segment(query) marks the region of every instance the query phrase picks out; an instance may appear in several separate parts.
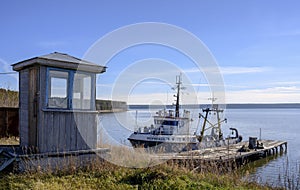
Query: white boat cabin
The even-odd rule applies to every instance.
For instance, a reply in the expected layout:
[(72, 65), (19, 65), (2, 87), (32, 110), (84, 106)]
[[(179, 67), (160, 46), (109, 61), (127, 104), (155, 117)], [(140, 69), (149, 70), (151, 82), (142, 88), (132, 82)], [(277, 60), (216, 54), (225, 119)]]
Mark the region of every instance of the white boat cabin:
[(163, 110), (159, 110), (155, 116), (154, 117), (154, 125), (151, 125), (151, 127), (144, 127), (142, 132), (142, 128), (139, 128), (139, 133), (147, 133), (155, 135), (174, 135), (178, 134), (183, 135), (188, 135), (189, 133), (190, 122), (191, 120), (190, 116), (190, 112), (186, 110), (184, 110), (182, 117), (175, 117), (175, 115), (174, 110), (167, 110), (169, 111)]

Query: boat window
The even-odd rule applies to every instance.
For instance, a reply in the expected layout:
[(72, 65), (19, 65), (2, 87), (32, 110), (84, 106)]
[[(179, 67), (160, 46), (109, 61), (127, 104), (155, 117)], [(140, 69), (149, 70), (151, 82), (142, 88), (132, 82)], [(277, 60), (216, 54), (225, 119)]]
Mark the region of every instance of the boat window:
[(165, 125), (177, 126), (178, 125), (178, 121), (173, 121), (165, 120), (165, 122), (164, 120), (162, 124)]
[(155, 120), (155, 122), (154, 120), (155, 124), (162, 124), (162, 120)]

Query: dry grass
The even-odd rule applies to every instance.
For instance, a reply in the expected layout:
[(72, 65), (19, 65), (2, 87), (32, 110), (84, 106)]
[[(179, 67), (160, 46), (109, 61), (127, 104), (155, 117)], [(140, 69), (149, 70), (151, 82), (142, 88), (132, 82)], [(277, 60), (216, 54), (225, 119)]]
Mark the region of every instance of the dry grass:
[(7, 89), (2, 89), (1, 87), (0, 92), (0, 107), (18, 107), (19, 101), (19, 94), (18, 92)]
[(248, 182), (240, 179), (238, 175), (234, 173), (227, 174), (199, 173), (194, 173), (188, 170), (185, 170), (175, 164), (171, 167), (166, 163), (154, 167), (148, 168), (131, 169), (114, 165), (107, 162), (95, 162), (89, 167), (83, 168), (79, 170), (62, 170), (59, 172), (54, 173), (48, 172), (40, 172), (16, 174), (11, 173), (7, 174), (0, 174), (0, 188), (5, 189), (276, 189), (267, 186), (263, 186), (252, 182)]
[[(241, 173), (237, 170), (225, 173), (221, 172), (220, 167), (212, 163), (206, 165), (206, 170), (194, 171), (193, 160), (187, 160), (180, 162), (171, 160), (157, 165), (154, 164), (153, 160), (147, 160), (148, 167), (142, 168), (128, 168), (116, 165), (97, 157), (89, 162), (85, 166), (81, 165), (77, 165), (78, 161), (76, 157), (63, 157), (61, 162), (57, 166), (49, 162), (46, 166), (41, 164), (35, 165), (35, 169), (28, 170), (23, 173), (0, 173), (0, 189), (229, 189), (278, 189), (276, 188), (258, 184), (241, 178)], [(119, 154), (114, 161), (118, 162), (122, 161), (127, 166), (136, 162), (141, 161), (126, 149), (118, 147), (109, 155)], [(143, 157), (144, 155), (142, 150), (138, 150)], [(29, 159), (28, 164), (32, 163)]]
[(20, 141), (19, 143), (19, 138), (17, 137), (10, 137), (6, 138), (0, 138), (0, 145), (19, 145)]
[[(229, 169), (228, 165), (219, 165), (215, 163), (197, 163), (192, 159), (180, 161), (170, 160), (167, 162), (160, 163), (146, 152), (142, 149), (133, 149), (121, 147), (110, 147), (111, 151), (108, 158), (109, 162), (97, 157), (86, 164), (84, 164), (75, 157), (63, 157), (59, 164), (53, 164), (53, 162), (40, 160), (32, 168), (32, 161), (27, 160), (28, 165), (24, 165), (28, 172), (20, 173), (0, 173), (0, 189), (229, 189), (281, 189), (266, 185), (262, 185), (249, 180), (238, 170), (233, 170)], [(6, 139), (0, 139), (0, 142), (6, 142), (10, 144), (18, 142), (11, 138)], [(200, 169), (194, 170), (200, 164), (202, 164)], [(136, 168), (128, 168), (120, 166), (121, 165)]]

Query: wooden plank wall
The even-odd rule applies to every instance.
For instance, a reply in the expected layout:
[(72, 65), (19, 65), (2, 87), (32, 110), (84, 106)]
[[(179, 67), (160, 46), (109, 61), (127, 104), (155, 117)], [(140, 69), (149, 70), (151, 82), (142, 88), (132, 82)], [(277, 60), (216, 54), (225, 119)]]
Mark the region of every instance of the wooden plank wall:
[(96, 148), (97, 136), (97, 120), (98, 116), (96, 112), (67, 112), (55, 110), (56, 111), (50, 111), (46, 110), (48, 111), (44, 111), (43, 122), (40, 126), (42, 128), (39, 132), (39, 144), (38, 144), (40, 152), (57, 152), (73, 150), (81, 150), (92, 149)]
[(48, 142), (44, 139), (46, 135), (44, 134), (48, 131), (45, 131), (45, 127), (43, 126), (46, 121), (45, 120), (45, 115), (43, 109), (47, 107), (46, 102), (46, 96), (47, 88), (46, 90), (47, 82), (47, 71), (46, 66), (40, 66), (39, 72), (40, 70), (40, 77), (39, 75), (40, 80), (39, 85), (39, 89), (38, 94), (39, 92), (38, 101), (38, 105), (37, 103), (38, 108), (37, 123), (37, 132), (38, 136), (37, 140), (38, 148), (41, 150), (45, 150), (46, 145)]
[(28, 94), (29, 98), (28, 100), (29, 106), (28, 104), (29, 110), (28, 109), (29, 124), (29, 146), (36, 147), (37, 145), (37, 103), (38, 105), (37, 97), (39, 78), (39, 73), (38, 75), (39, 68), (37, 67), (32, 67), (30, 68), (29, 69), (29, 87)]
[(19, 115), (20, 135), (20, 145), (23, 146), (27, 146), (29, 143), (29, 128), (28, 124), (29, 122), (28, 113), (29, 105), (28, 100), (29, 92), (28, 94), (29, 88), (29, 70), (27, 69), (25, 69), (19, 72), (19, 100), (23, 100), (21, 101), (19, 101), (20, 110), (19, 111)]

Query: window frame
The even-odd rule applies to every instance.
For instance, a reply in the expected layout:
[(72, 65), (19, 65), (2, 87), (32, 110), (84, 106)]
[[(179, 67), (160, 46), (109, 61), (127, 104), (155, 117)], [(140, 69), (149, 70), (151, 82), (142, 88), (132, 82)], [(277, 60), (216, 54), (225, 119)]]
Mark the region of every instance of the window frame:
[[(46, 85), (45, 108), (49, 110), (93, 110), (93, 102), (95, 98), (95, 74), (93, 73), (81, 71), (73, 70), (58, 68), (51, 67), (47, 67), (46, 72)], [(50, 71), (57, 71), (64, 72), (68, 73), (67, 82), (67, 107), (65, 108), (53, 107), (49, 107), (49, 91), (51, 91), (51, 82), (48, 82), (51, 80), (50, 75)], [(89, 109), (77, 108), (74, 109), (73, 106), (73, 92), (74, 84), (75, 82), (74, 77), (76, 73), (78, 74), (82, 74), (90, 76), (91, 78), (90, 106), (90, 108)]]
[[(94, 75), (90, 73), (86, 72), (78, 71), (74, 71), (73, 74), (72, 85), (72, 89), (71, 94), (72, 92), (71, 106), (73, 110), (92, 110), (93, 102), (92, 104), (93, 99), (95, 99), (93, 92), (93, 88), (95, 88), (94, 84), (93, 80), (94, 82)], [(88, 109), (86, 108), (82, 108), (82, 105), (81, 106), (81, 108), (74, 108), (73, 104), (74, 96), (73, 98), (74, 92), (74, 86), (76, 79), (75, 81), (75, 76), (76, 74), (80, 74), (85, 75), (89, 77), (90, 77), (90, 98), (89, 96), (90, 100), (90, 105)], [(82, 103), (82, 102), (84, 99), (85, 98), (81, 99), (80, 97), (81, 105)]]

